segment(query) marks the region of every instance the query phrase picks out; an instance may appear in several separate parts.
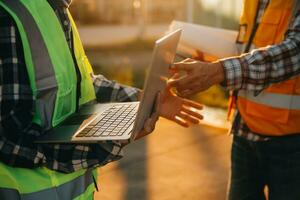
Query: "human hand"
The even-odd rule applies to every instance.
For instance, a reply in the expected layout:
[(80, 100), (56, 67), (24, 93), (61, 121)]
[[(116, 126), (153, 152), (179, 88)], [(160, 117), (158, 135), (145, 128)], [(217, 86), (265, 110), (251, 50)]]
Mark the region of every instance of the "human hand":
[(158, 122), (160, 109), (161, 103), (160, 105), (161, 99), (161, 95), (162, 94), (158, 93), (155, 102), (155, 106), (154, 111), (148, 119), (146, 120), (142, 131), (138, 133), (135, 139), (136, 140), (137, 140), (149, 134), (154, 131), (157, 120)]
[(185, 99), (178, 96), (168, 87), (164, 92), (158, 94), (156, 99), (154, 111), (150, 118), (146, 120), (143, 130), (137, 134), (136, 140), (137, 140), (149, 134), (154, 131), (156, 123), (160, 116), (175, 122), (181, 126), (188, 127), (192, 124), (197, 124), (203, 117), (199, 112), (199, 110), (202, 110), (203, 106), (197, 103), (190, 100)]
[(169, 82), (168, 85), (170, 87), (175, 87), (179, 95), (185, 97), (192, 95), (205, 90), (212, 86), (212, 85), (220, 83), (224, 80), (224, 73), (223, 66), (218, 62), (211, 63), (203, 62), (192, 59), (187, 59), (181, 62), (174, 63), (173, 70), (177, 71), (177, 72), (181, 71), (185, 71), (186, 75), (178, 78), (178, 76)]
[(203, 119), (203, 116), (197, 111), (202, 110), (203, 106), (195, 102), (180, 97), (176, 95), (174, 91), (172, 91), (170, 87), (167, 87), (165, 91), (162, 93), (161, 98), (160, 104), (159, 115), (165, 118), (175, 122), (180, 125), (185, 127), (189, 127), (190, 124), (198, 124), (201, 119)]
[(218, 58), (214, 56), (203, 52), (199, 50), (196, 50), (195, 56), (194, 54), (192, 58), (195, 60), (201, 61), (204, 62), (213, 62), (218, 60)]

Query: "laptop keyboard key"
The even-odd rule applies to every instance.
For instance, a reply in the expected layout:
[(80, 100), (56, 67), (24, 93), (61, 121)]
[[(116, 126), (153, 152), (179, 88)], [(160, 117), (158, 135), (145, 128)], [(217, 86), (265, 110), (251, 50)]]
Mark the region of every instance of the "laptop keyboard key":
[(86, 128), (79, 133), (76, 137), (96, 137), (115, 136), (119, 136), (123, 135), (134, 121), (138, 107), (137, 104), (127, 104), (129, 105), (124, 104), (126, 105), (121, 105), (115, 106), (104, 112), (100, 115), (95, 118)]

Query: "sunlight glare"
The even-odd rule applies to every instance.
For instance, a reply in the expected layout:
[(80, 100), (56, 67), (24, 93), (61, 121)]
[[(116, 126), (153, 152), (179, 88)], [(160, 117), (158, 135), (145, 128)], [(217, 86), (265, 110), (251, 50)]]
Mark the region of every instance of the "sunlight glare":
[(134, 0), (133, 5), (133, 6), (135, 9), (139, 9), (141, 6), (141, 1), (139, 0)]
[(198, 1), (203, 7), (204, 8), (209, 10), (213, 10), (217, 8), (217, 6), (220, 2), (220, 0), (198, 0)]

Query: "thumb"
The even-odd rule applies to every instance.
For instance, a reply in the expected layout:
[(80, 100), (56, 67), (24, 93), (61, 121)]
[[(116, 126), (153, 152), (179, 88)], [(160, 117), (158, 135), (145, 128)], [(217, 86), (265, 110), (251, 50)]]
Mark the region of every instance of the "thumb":
[(156, 116), (151, 116), (153, 117), (147, 119), (144, 125), (144, 131), (149, 134), (150, 133), (154, 131), (156, 123), (158, 119), (158, 114), (153, 114)]

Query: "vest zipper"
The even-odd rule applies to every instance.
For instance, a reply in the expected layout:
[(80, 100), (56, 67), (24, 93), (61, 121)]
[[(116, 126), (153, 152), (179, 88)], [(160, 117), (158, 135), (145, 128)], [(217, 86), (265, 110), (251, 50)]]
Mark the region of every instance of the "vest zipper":
[(81, 80), (82, 80), (80, 71), (78, 65), (75, 54), (74, 49), (74, 41), (73, 32), (71, 29), (71, 49), (70, 49), (72, 56), (74, 64), (76, 71), (77, 82), (76, 89), (76, 112), (78, 111), (79, 107), (79, 102), (81, 95)]

